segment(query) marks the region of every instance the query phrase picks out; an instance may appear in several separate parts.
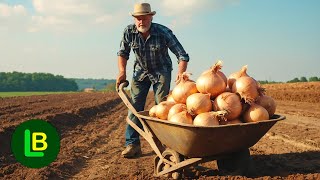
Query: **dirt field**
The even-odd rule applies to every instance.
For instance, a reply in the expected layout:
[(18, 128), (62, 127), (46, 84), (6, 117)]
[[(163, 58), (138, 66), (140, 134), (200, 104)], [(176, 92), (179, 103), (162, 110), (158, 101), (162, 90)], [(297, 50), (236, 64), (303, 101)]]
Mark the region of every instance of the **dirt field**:
[[(0, 99), (0, 179), (134, 179), (153, 179), (153, 159), (155, 155), (150, 146), (143, 138), (142, 142), (143, 157), (132, 159), (122, 158), (120, 154), (124, 147), (125, 117), (127, 113), (127, 109), (116, 93), (79, 93), (77, 94), (50, 95), (10, 98)], [(277, 103), (277, 114), (285, 115), (287, 119), (278, 123), (256, 144), (250, 150), (255, 171), (246, 177), (242, 176), (228, 176), (219, 172), (215, 161), (204, 163), (185, 175), (185, 179), (310, 179), (320, 179), (320, 83), (294, 83), (290, 84), (283, 84), (265, 85), (268, 95), (274, 97)], [(51, 122), (59, 131), (61, 138), (61, 148), (57, 159), (47, 167), (39, 169), (33, 169), (27, 168), (16, 162), (10, 150), (10, 140), (15, 127), (22, 122), (34, 118), (39, 118)], [(153, 105), (152, 98), (148, 98), (147, 109)]]

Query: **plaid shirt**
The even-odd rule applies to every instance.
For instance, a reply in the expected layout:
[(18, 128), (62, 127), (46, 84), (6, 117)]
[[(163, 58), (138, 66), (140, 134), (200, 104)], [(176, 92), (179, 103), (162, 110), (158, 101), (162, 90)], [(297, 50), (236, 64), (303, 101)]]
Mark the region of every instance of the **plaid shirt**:
[(170, 72), (172, 71), (172, 62), (170, 57), (168, 53), (168, 48), (175, 54), (178, 60), (178, 64), (181, 60), (189, 62), (189, 57), (180, 43), (176, 37), (169, 28), (159, 24), (152, 23), (150, 29), (150, 35), (145, 41), (139, 32), (134, 24), (129, 25), (125, 28), (122, 39), (120, 45), (120, 49), (116, 55), (121, 56), (128, 60), (132, 48), (136, 58), (134, 63), (134, 67), (133, 78), (136, 80), (141, 81), (148, 76), (151, 82), (154, 83), (158, 82), (161, 73)]

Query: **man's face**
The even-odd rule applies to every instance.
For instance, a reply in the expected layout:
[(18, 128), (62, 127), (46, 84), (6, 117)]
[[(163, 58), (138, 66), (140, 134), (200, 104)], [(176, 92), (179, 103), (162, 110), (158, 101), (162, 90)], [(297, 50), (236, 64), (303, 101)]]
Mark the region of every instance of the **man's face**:
[(140, 16), (135, 16), (134, 18), (135, 24), (139, 32), (143, 33), (147, 32), (150, 28), (152, 20), (152, 15), (144, 15)]

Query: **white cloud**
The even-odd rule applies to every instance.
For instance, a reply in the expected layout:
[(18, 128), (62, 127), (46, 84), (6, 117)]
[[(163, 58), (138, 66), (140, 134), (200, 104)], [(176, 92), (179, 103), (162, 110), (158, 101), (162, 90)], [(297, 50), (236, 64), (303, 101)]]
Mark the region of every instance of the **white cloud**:
[[(131, 0), (120, 0), (118, 1), (108, 0), (32, 0), (33, 9), (28, 11), (24, 6), (19, 4), (11, 5), (0, 3), (0, 18), (6, 18), (6, 20), (1, 19), (3, 23), (4, 27), (0, 27), (1, 32), (11, 28), (3, 28), (6, 26), (29, 32), (40, 32), (38, 31), (52, 32), (56, 33), (58, 31), (62, 33), (67, 32), (86, 32), (95, 29), (107, 29), (116, 28), (116, 24), (122, 24), (130, 18), (129, 12), (132, 12), (134, 2), (144, 2), (140, 0), (133, 1)], [(194, 16), (202, 12), (210, 11), (241, 1), (239, 0), (203, 0), (199, 1), (193, 0), (165, 0), (161, 1), (151, 0), (146, 0), (152, 5), (152, 9), (157, 11), (157, 17), (167, 17), (166, 21), (171, 21), (167, 24), (173, 28), (181, 26), (184, 27), (192, 23)], [(14, 14), (15, 19), (12, 19)]]
[(186, 26), (192, 23), (194, 15), (201, 14), (201, 13), (211, 11), (215, 11), (219, 9), (221, 9), (227, 6), (232, 5), (238, 4), (241, 0), (200, 0), (202, 1), (194, 0), (175, 0), (177, 1), (169, 0), (163, 0), (160, 4), (161, 12), (165, 15), (163, 16), (172, 17), (173, 19), (170, 24), (173, 28), (175, 28), (179, 26)]
[(37, 12), (46, 15), (62, 15), (60, 16), (69, 15), (83, 15), (94, 14), (96, 11), (95, 3), (91, 2), (92, 1), (76, 0), (33, 0), (33, 4), (36, 11)]
[(27, 12), (25, 8), (21, 5), (18, 5), (10, 6), (6, 4), (1, 4), (0, 2), (0, 16), (5, 17), (13, 16), (18, 15), (25, 15)]

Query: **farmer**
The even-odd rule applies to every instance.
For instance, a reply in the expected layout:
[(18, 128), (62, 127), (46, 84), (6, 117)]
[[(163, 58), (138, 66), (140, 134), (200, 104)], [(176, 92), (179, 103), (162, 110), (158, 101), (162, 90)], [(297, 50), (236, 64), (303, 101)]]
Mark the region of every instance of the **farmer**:
[[(135, 59), (133, 69), (133, 75), (130, 92), (133, 105), (138, 112), (144, 110), (146, 100), (151, 84), (153, 88), (155, 101), (157, 105), (169, 93), (171, 80), (172, 62), (168, 53), (168, 48), (175, 54), (178, 60), (178, 71), (176, 79), (176, 83), (178, 82), (181, 75), (186, 70), (189, 59), (188, 55), (176, 37), (170, 29), (165, 26), (152, 22), (155, 11), (151, 11), (151, 6), (147, 3), (143, 3), (139, 4), (135, 4), (133, 13), (129, 13), (134, 17), (134, 24), (129, 25), (125, 28), (120, 45), (120, 49), (117, 54), (118, 56), (118, 64), (119, 72), (116, 83), (117, 87), (118, 87), (120, 83), (126, 80), (126, 67), (129, 57), (131, 48), (135, 55)], [(139, 135), (129, 124), (127, 124), (125, 136), (125, 143), (126, 147), (122, 154), (126, 158), (141, 156), (141, 149)], [(142, 129), (142, 126), (138, 119), (129, 110), (128, 117)]]

